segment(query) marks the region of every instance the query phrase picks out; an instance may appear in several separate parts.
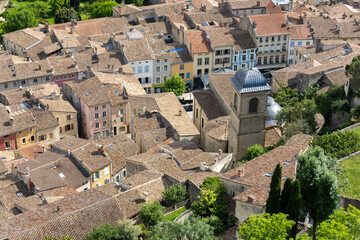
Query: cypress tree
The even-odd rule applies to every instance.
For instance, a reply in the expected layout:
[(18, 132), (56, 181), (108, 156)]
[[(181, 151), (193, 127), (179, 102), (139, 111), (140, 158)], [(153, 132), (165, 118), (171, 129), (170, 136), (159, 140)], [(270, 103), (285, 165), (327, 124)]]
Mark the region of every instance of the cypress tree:
[(294, 239), (296, 239), (297, 228), (297, 224), (299, 216), (300, 207), (301, 203), (301, 191), (300, 182), (297, 178), (291, 185), (291, 192), (286, 211), (287, 211), (289, 220), (293, 220), (296, 223), (292, 228), (289, 235)]
[(284, 185), (281, 195), (280, 208), (280, 212), (287, 214), (287, 210), (286, 210), (288, 203), (290, 197), (291, 191), (292, 180), (289, 178), (287, 178)]
[(279, 162), (273, 173), (271, 182), (269, 195), (266, 204), (266, 213), (274, 214), (275, 213), (279, 213), (280, 211), (280, 200), (281, 188), (282, 172), (282, 168)]

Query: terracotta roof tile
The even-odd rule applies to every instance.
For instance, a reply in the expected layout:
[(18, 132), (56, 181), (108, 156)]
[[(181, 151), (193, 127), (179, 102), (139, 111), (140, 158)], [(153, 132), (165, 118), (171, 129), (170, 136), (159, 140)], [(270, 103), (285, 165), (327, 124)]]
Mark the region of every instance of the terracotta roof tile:
[(204, 31), (196, 30), (191, 30), (185, 32), (187, 38), (189, 42), (191, 47), (191, 51), (196, 54), (197, 53), (203, 53), (212, 52), (211, 48), (209, 44), (206, 40), (206, 38), (203, 32)]
[(287, 26), (285, 26), (286, 22), (286, 18), (285, 14), (280, 13), (278, 14), (273, 14), (255, 15), (249, 16), (252, 22), (256, 22), (257, 23), (256, 32), (258, 36), (268, 35), (273, 34), (285, 34), (290, 33), (290, 32)]
[(227, 115), (226, 113), (218, 101), (216, 97), (212, 91), (206, 90), (202, 90), (204, 91), (193, 91), (194, 99), (197, 101), (201, 108), (204, 112), (209, 121), (218, 117)]

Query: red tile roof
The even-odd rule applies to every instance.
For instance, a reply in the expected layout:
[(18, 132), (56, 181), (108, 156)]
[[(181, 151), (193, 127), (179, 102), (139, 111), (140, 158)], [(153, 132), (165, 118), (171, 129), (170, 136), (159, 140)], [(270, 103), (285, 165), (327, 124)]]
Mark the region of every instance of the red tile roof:
[(196, 54), (197, 53), (205, 53), (210, 52), (212, 51), (210, 46), (208, 42), (207, 43), (206, 38), (203, 32), (199, 30), (191, 30), (185, 32), (187, 38), (190, 44), (190, 51), (191, 51)]
[(243, 201), (248, 201), (248, 196), (253, 199), (253, 204), (261, 205), (261, 206), (265, 204), (270, 186), (271, 180), (271, 176), (277, 164), (281, 162), (282, 168), (283, 182), (284, 184), (286, 178), (290, 178), (294, 179), (296, 175), (297, 155), (306, 151), (312, 139), (312, 136), (300, 134), (292, 137), (284, 146), (280, 146), (236, 168), (229, 171), (224, 174), (225, 179), (228, 179), (250, 187), (235, 197), (236, 200)]
[(291, 37), (292, 40), (297, 40), (312, 39), (311, 33), (310, 32), (310, 28), (306, 25), (295, 25), (290, 27)]
[(249, 16), (252, 22), (256, 22), (257, 23), (256, 32), (258, 36), (276, 34), (284, 34), (289, 33), (289, 30), (287, 26), (285, 26), (286, 22), (285, 14), (281, 13), (279, 14), (273, 14), (255, 15)]

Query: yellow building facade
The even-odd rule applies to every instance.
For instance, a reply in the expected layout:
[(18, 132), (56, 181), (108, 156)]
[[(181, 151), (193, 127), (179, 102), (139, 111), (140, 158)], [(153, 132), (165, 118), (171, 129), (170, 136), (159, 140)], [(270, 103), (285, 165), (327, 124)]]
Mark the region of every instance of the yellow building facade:
[(193, 87), (193, 62), (191, 61), (192, 62), (187, 62), (172, 64), (171, 67), (171, 71), (172, 75), (177, 74), (181, 77), (183, 81), (187, 83), (188, 86), (191, 90)]
[(98, 170), (98, 171), (92, 173), (91, 182), (91, 188), (98, 187), (96, 186), (101, 186), (110, 182), (111, 176), (111, 163), (103, 168)]
[(29, 146), (34, 144), (37, 142), (36, 139), (36, 126), (25, 129), (16, 133), (16, 142), (18, 150), (20, 148), (21, 148)]

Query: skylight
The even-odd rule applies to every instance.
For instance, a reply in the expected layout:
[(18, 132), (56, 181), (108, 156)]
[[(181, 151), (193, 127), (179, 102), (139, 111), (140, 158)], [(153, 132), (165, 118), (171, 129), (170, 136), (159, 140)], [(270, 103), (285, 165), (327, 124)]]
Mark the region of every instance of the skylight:
[(119, 91), (118, 90), (114, 90), (115, 95), (116, 94), (119, 94)]
[(267, 173), (262, 176), (268, 177), (272, 177), (272, 173)]
[(85, 94), (87, 97), (90, 93), (91, 92), (86, 92)]

